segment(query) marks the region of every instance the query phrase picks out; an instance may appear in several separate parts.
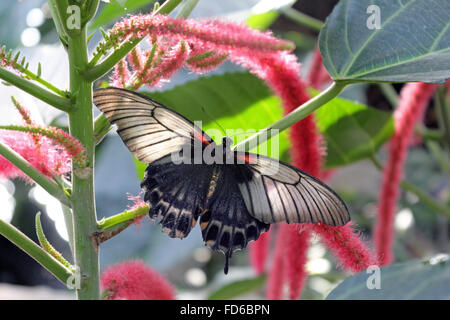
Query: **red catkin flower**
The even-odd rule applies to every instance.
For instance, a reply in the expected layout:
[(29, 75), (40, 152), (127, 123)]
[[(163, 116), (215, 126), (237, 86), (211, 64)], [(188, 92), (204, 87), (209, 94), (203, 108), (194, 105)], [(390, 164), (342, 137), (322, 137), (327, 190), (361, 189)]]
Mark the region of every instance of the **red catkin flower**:
[(372, 256), (371, 252), (361, 240), (359, 232), (355, 232), (353, 228), (353, 223), (350, 222), (344, 226), (333, 227), (322, 223), (315, 224), (311, 224), (312, 230), (321, 236), (321, 240), (338, 259), (338, 266), (344, 270), (354, 272), (359, 272), (374, 264), (378, 263)]
[(131, 37), (141, 38), (148, 35), (157, 36), (165, 36), (170, 37), (171, 41), (176, 39), (181, 40), (189, 40), (195, 43), (200, 47), (207, 48), (211, 50), (222, 52), (245, 51), (248, 55), (257, 54), (271, 53), (276, 50), (289, 50), (293, 49), (293, 44), (287, 41), (278, 39), (272, 36), (270, 32), (263, 33), (246, 26), (218, 21), (199, 21), (192, 19), (174, 19), (165, 15), (156, 15), (149, 14), (145, 15), (137, 15), (124, 19), (115, 25), (110, 33), (112, 38), (125, 40)]
[(294, 300), (299, 297), (306, 281), (307, 274), (305, 267), (307, 260), (307, 255), (310, 244), (311, 232), (309, 225), (304, 224), (300, 226), (294, 225), (282, 224), (280, 231), (282, 231), (279, 236), (284, 236), (286, 244), (284, 250), (285, 260), (287, 264), (285, 269), (287, 282), (289, 289), (289, 299)]
[(323, 64), (322, 57), (319, 48), (317, 47), (313, 54), (311, 65), (308, 74), (307, 82), (309, 86), (317, 90), (320, 90), (324, 84), (331, 82), (331, 79), (326, 69)]
[(211, 51), (206, 52), (197, 55), (189, 55), (191, 56), (186, 62), (191, 70), (197, 73), (203, 73), (212, 70), (216, 68), (221, 64), (228, 58), (228, 54), (221, 54)]
[(128, 87), (127, 86), (128, 82), (130, 79), (130, 72), (128, 68), (128, 64), (126, 60), (124, 58), (115, 65), (113, 74), (110, 80), (111, 85), (115, 87), (122, 88)]
[(272, 227), (266, 232), (261, 234), (258, 240), (250, 243), (249, 247), (250, 261), (251, 264), (258, 275), (263, 274), (266, 270), (266, 264), (267, 256), (269, 252), (271, 235), (273, 231), (272, 232)]
[(4, 127), (9, 130), (21, 131), (48, 138), (63, 148), (68, 154), (71, 158), (74, 163), (80, 166), (84, 166), (86, 164), (87, 158), (85, 154), (85, 150), (79, 141), (74, 138), (69, 134), (63, 130), (55, 127), (45, 127), (36, 125), (32, 126), (17, 126), (12, 125), (10, 126)]
[[(71, 168), (70, 163), (72, 158), (62, 149), (57, 147), (53, 141), (46, 137), (40, 137), (39, 144), (39, 149), (36, 145), (36, 142), (33, 136), (26, 132), (16, 132), (2, 131), (0, 134), (0, 141), (5, 144), (18, 153), (34, 167), (36, 168), (44, 174), (50, 177), (70, 172)], [(31, 182), (27, 176), (10, 162), (1, 156), (0, 157), (0, 177), (9, 179), (22, 178), (27, 181)]]
[[(273, 259), (271, 269), (268, 277), (267, 284), (267, 300), (281, 300), (283, 297), (283, 291), (285, 280), (285, 260), (283, 255), (285, 246), (285, 238), (277, 236), (276, 241)], [(280, 232), (276, 233), (280, 235)]]
[(394, 217), (400, 190), (400, 182), (403, 176), (403, 169), (407, 154), (407, 150), (413, 134), (415, 125), (423, 116), (424, 112), (435, 89), (436, 85), (424, 83), (408, 83), (402, 88), (399, 105), (394, 113), (394, 121), (395, 125), (394, 134), (390, 143), (388, 160), (384, 170), (378, 208), (378, 219), (375, 228), (375, 235), (374, 240), (376, 252), (381, 265), (386, 265), (392, 262), (393, 258), (392, 248), (392, 244), (394, 229)]
[[(23, 119), (25, 126), (18, 126), (14, 125), (6, 126), (2, 126), (2, 130), (0, 133), (0, 141), (7, 145), (12, 149), (18, 153), (33, 166), (46, 175), (50, 177), (70, 172), (71, 168), (71, 161), (78, 164), (83, 165), (86, 159), (84, 147), (78, 141), (61, 129), (52, 127), (44, 127), (37, 125), (31, 118), (28, 110), (13, 98), (13, 102)], [(31, 182), (28, 177), (21, 172), (18, 168), (4, 158), (0, 156), (0, 176), (11, 179), (19, 177)]]
[(141, 82), (145, 83), (150, 86), (154, 86), (158, 84), (163, 80), (167, 80), (180, 68), (187, 58), (189, 53), (189, 50), (185, 42), (181, 41), (178, 45), (171, 50), (160, 62)]
[(175, 294), (173, 286), (161, 274), (147, 266), (141, 261), (128, 261), (110, 266), (102, 272), (101, 279), (101, 286), (102, 290), (107, 290), (106, 300), (175, 300)]

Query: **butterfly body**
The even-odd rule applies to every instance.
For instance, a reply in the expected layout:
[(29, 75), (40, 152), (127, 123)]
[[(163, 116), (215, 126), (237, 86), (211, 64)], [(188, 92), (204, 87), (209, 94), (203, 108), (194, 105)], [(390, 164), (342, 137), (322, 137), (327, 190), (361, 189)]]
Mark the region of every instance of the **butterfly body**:
[(94, 91), (94, 102), (110, 121), (118, 126), (118, 133), (131, 152), (141, 161), (148, 164), (141, 185), (144, 192), (144, 199), (149, 205), (149, 215), (151, 219), (161, 224), (163, 232), (174, 238), (185, 238), (199, 221), (204, 243), (215, 251), (221, 251), (226, 255), (225, 274), (228, 268), (228, 261), (233, 251), (245, 248), (250, 241), (257, 240), (262, 233), (268, 230), (271, 223), (282, 222), (292, 223), (319, 222), (335, 226), (347, 223), (350, 219), (346, 206), (336, 193), (322, 182), (297, 168), (277, 160), (256, 154), (231, 150), (232, 139), (224, 137), (222, 144), (217, 144), (197, 126), (186, 118), (153, 100), (131, 91), (114, 88), (107, 88)]

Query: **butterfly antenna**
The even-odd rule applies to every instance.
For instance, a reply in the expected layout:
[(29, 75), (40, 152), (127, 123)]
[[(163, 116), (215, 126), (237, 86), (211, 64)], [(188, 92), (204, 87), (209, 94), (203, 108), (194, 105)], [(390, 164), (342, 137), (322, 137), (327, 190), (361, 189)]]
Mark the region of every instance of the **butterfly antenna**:
[(203, 106), (201, 108), (202, 110), (212, 122), (213, 122), (221, 129), (223, 136), (226, 136), (226, 132), (222, 126), (209, 114)]

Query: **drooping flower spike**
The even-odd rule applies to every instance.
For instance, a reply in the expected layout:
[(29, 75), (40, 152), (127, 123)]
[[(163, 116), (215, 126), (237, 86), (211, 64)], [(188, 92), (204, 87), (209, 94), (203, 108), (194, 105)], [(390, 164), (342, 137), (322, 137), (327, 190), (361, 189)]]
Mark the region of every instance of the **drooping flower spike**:
[(375, 234), (374, 241), (377, 255), (382, 265), (390, 264), (393, 260), (392, 245), (394, 230), (394, 218), (396, 206), (400, 191), (400, 182), (403, 176), (403, 169), (407, 156), (408, 147), (413, 136), (415, 125), (422, 117), (436, 87), (434, 84), (420, 83), (408, 83), (402, 89), (399, 104), (394, 113), (394, 135), (391, 140), (389, 148), (389, 157), (383, 173), (382, 183), (378, 208), (378, 216), (375, 228)]
[[(75, 165), (84, 166), (86, 161), (85, 150), (83, 146), (75, 139), (63, 130), (53, 127), (45, 127), (37, 125), (31, 118), (29, 111), (17, 101), (13, 97), (13, 102), (23, 119), (24, 126), (15, 125), (3, 126), (0, 127), (0, 141), (7, 145), (12, 149), (18, 153), (33, 166), (47, 176), (52, 177), (56, 175), (61, 175), (70, 172), (72, 161)], [(20, 177), (30, 181), (22, 172), (11, 163), (4, 158), (0, 156), (0, 176), (10, 179)]]

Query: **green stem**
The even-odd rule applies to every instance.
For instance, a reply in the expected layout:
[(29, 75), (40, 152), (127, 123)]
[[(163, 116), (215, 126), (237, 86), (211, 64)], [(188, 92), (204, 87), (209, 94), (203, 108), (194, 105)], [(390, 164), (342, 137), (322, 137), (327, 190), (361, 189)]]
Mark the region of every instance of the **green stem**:
[(42, 173), (34, 167), (25, 159), (19, 154), (13, 150), (8, 146), (2, 142), (0, 142), (0, 154), (24, 173), (49, 193), (65, 205), (70, 207), (71, 205), (70, 200), (63, 191), (57, 184)]
[(35, 84), (0, 67), (0, 78), (37, 98), (62, 111), (69, 112), (71, 108), (70, 100), (54, 94)]
[(148, 213), (149, 207), (147, 206), (143, 206), (136, 209), (132, 210), (125, 211), (121, 213), (105, 218), (98, 222), (98, 229), (105, 230), (113, 228), (118, 225), (123, 224), (121, 223), (132, 221), (139, 217)]
[(135, 221), (141, 217), (147, 215), (149, 208), (147, 204), (143, 206), (129, 211), (125, 211), (121, 213), (108, 218), (104, 218), (98, 223), (98, 227), (99, 231), (94, 234), (96, 242), (100, 244), (110, 239), (118, 234), (124, 230), (128, 227)]
[(184, 18), (186, 19), (192, 12), (195, 7), (199, 1), (200, 0), (186, 0), (186, 1), (180, 12), (178, 13), (177, 17)]
[(66, 92), (58, 88), (49, 82), (41, 78), (40, 74), (40, 70), (41, 66), (40, 63), (38, 69), (38, 74), (36, 74), (32, 72), (25, 66), (20, 63), (18, 63), (15, 59), (12, 61), (10, 61), (11, 65), (11, 67), (17, 70), (21, 73), (27, 78), (39, 83), (48, 89), (52, 91), (58, 95), (64, 98), (66, 98)]
[(423, 124), (419, 123), (417, 125), (415, 129), (415, 133), (422, 137), (423, 139), (427, 140), (442, 141), (444, 137), (444, 133), (443, 130), (439, 129), (430, 129), (426, 128)]
[[(123, 44), (117, 49), (102, 61), (100, 64), (93, 66), (92, 60), (89, 64), (89, 68), (85, 68), (83, 74), (86, 79), (90, 81), (93, 81), (103, 76), (108, 72), (136, 46), (143, 38), (137, 39), (131, 39), (130, 41)], [(168, 14), (176, 8), (183, 0), (167, 0), (163, 5), (158, 8), (159, 9), (152, 14)]]
[(269, 139), (273, 136), (288, 128), (309, 115), (320, 107), (339, 95), (339, 94), (345, 87), (349, 83), (345, 82), (335, 82), (325, 90), (302, 105), (278, 121), (241, 142), (232, 148), (234, 150), (250, 150)]
[(67, 45), (67, 34), (65, 30), (65, 25), (61, 16), (58, 9), (58, 0), (47, 0), (48, 6), (52, 16), (57, 32), (61, 40), (61, 41), (66, 48)]
[[(94, 191), (94, 143), (92, 99), (92, 82), (84, 78), (79, 71), (85, 69), (88, 63), (88, 59), (86, 35), (86, 28), (84, 27), (77, 33), (68, 34), (68, 51), (70, 71), (70, 90), (74, 97), (74, 108), (69, 114), (69, 122), (70, 134), (81, 142), (86, 149), (87, 163), (87, 168), (79, 168), (72, 173), (72, 212), (74, 239), (74, 258), (75, 266), (79, 268), (82, 279), (80, 288), (77, 288), (77, 298), (93, 300), (100, 298), (99, 277), (99, 249), (96, 243), (92, 241), (91, 236), (96, 230), (97, 221), (96, 217)], [(82, 170), (83, 174), (77, 174), (78, 169)]]
[(172, 12), (183, 0), (167, 0), (158, 8), (159, 9), (152, 14), (168, 14)]
[(305, 14), (290, 7), (289, 8), (283, 9), (282, 12), (286, 17), (301, 25), (309, 28), (316, 31), (320, 31), (323, 26), (324, 23), (321, 21)]
[(74, 246), (75, 248), (74, 241), (73, 220), (73, 218), (72, 213), (70, 208), (64, 205), (62, 205), (62, 210), (64, 217), (65, 222), (69, 240), (69, 244), (72, 254), (74, 251)]
[(402, 188), (411, 192), (417, 196), (420, 200), (432, 209), (438, 213), (440, 213), (444, 215), (448, 218), (450, 218), (450, 209), (448, 206), (442, 205), (438, 203), (430, 196), (419, 188), (409, 182), (405, 180), (404, 180), (399, 184), (403, 187)]
[(36, 233), (40, 244), (43, 249), (57, 260), (72, 272), (76, 272), (75, 271), (72, 265), (63, 257), (61, 253), (56, 250), (51, 244), (46, 237), (43, 230), (40, 218), (41, 213), (39, 212), (35, 216)]
[(112, 127), (109, 121), (103, 113), (100, 113), (96, 118), (94, 122), (94, 127), (95, 145), (98, 145), (103, 139), (106, 135), (111, 129)]
[(122, 59), (143, 39), (139, 38), (137, 39), (132, 39), (128, 42), (123, 43), (118, 49), (116, 49), (106, 58), (99, 64), (93, 67), (87, 69), (84, 73), (84, 77), (88, 80), (93, 81), (103, 76), (113, 68), (115, 64), (116, 64)]
[(437, 89), (435, 102), (436, 104), (436, 115), (439, 125), (439, 129), (443, 131), (444, 137), (443, 141), (446, 145), (447, 150), (450, 149), (450, 104), (446, 100), (446, 88), (442, 87)]
[(388, 83), (378, 83), (378, 85), (382, 92), (389, 102), (394, 109), (397, 107), (399, 99), (399, 96), (392, 84)]
[(440, 146), (438, 142), (430, 140), (429, 140), (425, 142), (428, 149), (429, 149), (439, 164), (441, 168), (450, 180), (450, 162), (447, 156), (443, 151)]
[[(424, 203), (437, 212), (442, 214), (446, 216), (446, 217), (450, 217), (450, 208), (444, 205), (438, 203), (430, 196), (419, 188), (415, 186), (409, 182), (405, 180), (400, 182), (400, 186), (404, 189), (414, 194)], [(383, 166), (379, 160), (372, 154), (369, 158), (378, 170), (383, 171), (384, 170)]]
[(0, 219), (0, 234), (16, 245), (18, 247), (38, 262), (64, 284), (67, 284), (67, 281), (72, 275), (71, 271), (54, 258), (19, 230), (10, 224)]

